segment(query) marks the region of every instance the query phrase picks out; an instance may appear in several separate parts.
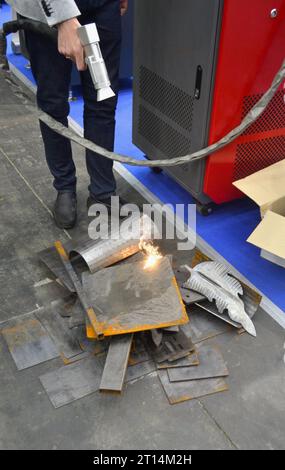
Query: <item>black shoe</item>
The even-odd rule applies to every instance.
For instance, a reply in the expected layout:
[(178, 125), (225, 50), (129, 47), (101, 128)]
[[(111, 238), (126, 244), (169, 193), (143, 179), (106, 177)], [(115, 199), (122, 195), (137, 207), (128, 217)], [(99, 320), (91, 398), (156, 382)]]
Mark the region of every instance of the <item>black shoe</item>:
[(54, 207), (53, 213), (56, 224), (59, 228), (64, 229), (69, 229), (73, 228), (76, 222), (77, 216), (77, 204), (76, 195), (74, 192), (70, 192), (60, 191), (58, 194)]
[[(108, 214), (111, 214), (111, 197), (109, 197), (102, 199), (96, 198), (90, 195), (87, 200), (87, 209), (89, 210), (90, 207), (94, 204), (103, 204), (107, 209), (108, 210)], [(121, 206), (127, 204), (127, 200), (126, 202), (123, 198), (119, 197), (119, 206), (121, 209)]]

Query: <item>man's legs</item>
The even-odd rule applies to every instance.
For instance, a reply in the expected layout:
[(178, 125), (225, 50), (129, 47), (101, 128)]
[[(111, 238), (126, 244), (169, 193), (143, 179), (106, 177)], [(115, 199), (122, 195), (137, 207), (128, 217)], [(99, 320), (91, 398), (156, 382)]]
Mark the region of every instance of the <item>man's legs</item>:
[[(102, 0), (99, 2), (93, 2), (100, 5), (79, 18), (80, 22), (84, 24), (96, 22), (100, 38), (100, 45), (110, 79), (112, 88), (117, 96), (101, 102), (97, 102), (97, 93), (94, 87), (89, 71), (81, 73), (84, 103), (84, 134), (86, 138), (107, 149), (112, 151), (114, 147), (115, 121), (115, 113), (117, 102), (120, 56), (121, 30), (120, 4), (119, 0)], [(93, 152), (86, 150), (86, 163), (88, 172), (90, 176), (90, 184), (89, 188), (90, 196), (95, 199), (104, 200), (115, 194), (116, 188), (116, 184), (113, 172), (113, 162)]]
[[(28, 32), (26, 34), (27, 45), (33, 74), (37, 83), (37, 101), (39, 108), (66, 126), (69, 112), (69, 106), (68, 99), (72, 62), (58, 53), (57, 46), (53, 41), (40, 35)], [(61, 191), (65, 190), (70, 191), (75, 191), (76, 187), (75, 165), (73, 161), (70, 141), (51, 130), (45, 124), (41, 123), (40, 124), (46, 155), (47, 163), (51, 172), (54, 177), (54, 186), (56, 190)]]
[[(69, 112), (69, 106), (68, 99), (72, 62), (60, 55), (57, 49), (57, 45), (51, 40), (35, 33), (26, 32), (26, 40), (33, 74), (37, 83), (37, 101), (39, 108), (66, 126)], [(54, 132), (44, 123), (40, 122), (40, 126), (45, 149), (46, 158), (48, 166), (54, 178), (54, 187), (58, 191), (58, 195), (54, 210), (54, 215), (57, 225), (62, 228), (70, 228), (75, 224), (76, 218), (76, 171), (72, 156), (72, 151), (70, 141)]]

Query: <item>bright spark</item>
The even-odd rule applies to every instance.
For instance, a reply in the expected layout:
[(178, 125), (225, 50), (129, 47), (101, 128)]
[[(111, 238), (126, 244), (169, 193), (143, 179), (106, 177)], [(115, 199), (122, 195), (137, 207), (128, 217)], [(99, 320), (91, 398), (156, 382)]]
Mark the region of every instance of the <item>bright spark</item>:
[(144, 269), (153, 269), (155, 266), (158, 260), (162, 258), (162, 256), (159, 251), (158, 247), (153, 246), (150, 242), (146, 242), (142, 240), (140, 243), (140, 249), (146, 254), (146, 258), (144, 266)]

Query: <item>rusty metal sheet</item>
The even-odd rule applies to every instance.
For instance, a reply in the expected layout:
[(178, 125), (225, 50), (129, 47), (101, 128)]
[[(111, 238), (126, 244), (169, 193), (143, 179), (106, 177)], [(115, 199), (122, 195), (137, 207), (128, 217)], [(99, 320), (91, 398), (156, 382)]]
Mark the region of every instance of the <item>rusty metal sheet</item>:
[(176, 382), (192, 380), (211, 378), (216, 377), (224, 377), (229, 375), (227, 367), (223, 357), (219, 349), (216, 345), (211, 344), (207, 344), (204, 342), (196, 346), (199, 357), (199, 367), (181, 367), (168, 369), (168, 375), (170, 382)]
[(178, 382), (169, 382), (167, 370), (159, 370), (158, 375), (162, 385), (170, 404), (176, 404), (181, 402), (198, 398), (220, 392), (228, 390), (228, 387), (223, 378), (215, 378)]
[(74, 363), (82, 360), (90, 356), (90, 353), (82, 351), (81, 353), (71, 357), (66, 358), (62, 352), (60, 355), (62, 360), (65, 365), (73, 364)]
[(42, 325), (34, 315), (30, 314), (7, 322), (2, 330), (2, 334), (18, 370), (22, 370), (58, 357), (59, 353), (54, 343)]
[[(91, 274), (85, 271), (82, 276), (83, 286), (91, 305), (96, 305), (97, 320), (104, 335), (108, 336), (141, 331), (181, 324), (188, 322), (188, 318), (168, 257), (159, 260), (153, 269), (145, 269), (145, 262), (123, 264), (103, 269), (97, 273)], [(92, 338), (92, 329), (87, 327), (87, 336)]]
[(68, 275), (62, 263), (54, 246), (46, 249), (38, 253), (40, 259), (48, 268), (61, 282), (70, 292), (75, 292), (75, 288)]
[(133, 339), (133, 334), (117, 336), (111, 339), (101, 380), (100, 387), (100, 392), (107, 392), (120, 393), (122, 390), (124, 382), (129, 359), (130, 352)]
[[(47, 373), (40, 376), (40, 380), (52, 404), (56, 408), (66, 405), (76, 400), (91, 394), (99, 390), (102, 375), (106, 358), (105, 354), (101, 354), (94, 357), (90, 357), (81, 361), (75, 363), (71, 365), (63, 366), (53, 371)], [(128, 367), (126, 379), (126, 383), (147, 375), (155, 370), (155, 366), (151, 360), (143, 363)]]
[(41, 307), (45, 307), (45, 306), (50, 304), (53, 300), (61, 299), (63, 303), (67, 303), (71, 301), (73, 294), (57, 281), (46, 282), (40, 283), (34, 286), (35, 295), (37, 300), (37, 304)]
[(157, 364), (157, 368), (160, 369), (164, 369), (180, 367), (188, 367), (195, 366), (199, 365), (199, 359), (198, 352), (194, 351), (185, 357), (172, 362), (167, 361), (160, 363)]
[(50, 306), (40, 310), (40, 311), (35, 314), (38, 319), (42, 324), (49, 334), (56, 346), (58, 350), (63, 356), (64, 358), (69, 359), (82, 353), (82, 350), (75, 336), (70, 329), (66, 326), (65, 321), (57, 312), (58, 302), (52, 302)]
[(41, 375), (39, 378), (51, 402), (55, 408), (63, 406), (88, 395), (98, 390), (100, 383), (105, 361), (105, 356), (98, 355), (75, 363), (71, 365), (63, 366), (51, 372)]

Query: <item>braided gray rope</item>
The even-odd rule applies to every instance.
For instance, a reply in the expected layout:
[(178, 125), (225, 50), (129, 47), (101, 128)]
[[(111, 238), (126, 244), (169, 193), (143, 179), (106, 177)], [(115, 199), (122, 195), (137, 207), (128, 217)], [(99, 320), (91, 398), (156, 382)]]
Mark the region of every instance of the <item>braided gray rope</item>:
[(150, 167), (169, 167), (179, 165), (196, 161), (206, 157), (216, 151), (224, 147), (229, 144), (242, 134), (245, 130), (259, 118), (266, 108), (285, 77), (285, 59), (282, 65), (275, 77), (270, 87), (267, 91), (245, 117), (239, 126), (238, 126), (217, 142), (205, 148), (188, 155), (182, 156), (176, 158), (160, 160), (139, 160), (117, 153), (111, 152), (80, 136), (51, 117), (42, 111), (38, 110), (38, 118), (49, 127), (57, 133), (63, 136), (85, 148), (95, 152), (107, 158), (121, 163), (135, 166)]

